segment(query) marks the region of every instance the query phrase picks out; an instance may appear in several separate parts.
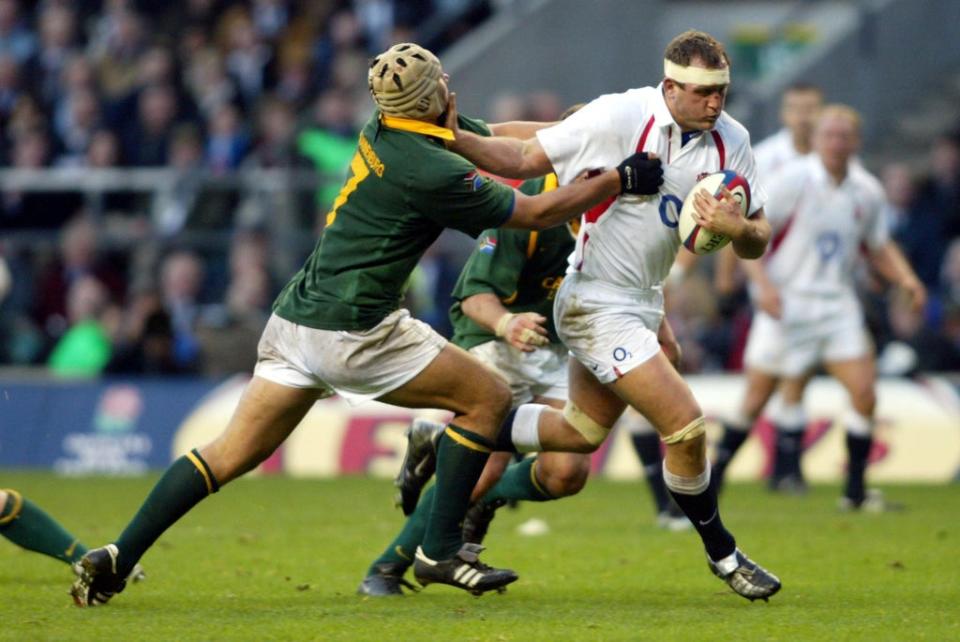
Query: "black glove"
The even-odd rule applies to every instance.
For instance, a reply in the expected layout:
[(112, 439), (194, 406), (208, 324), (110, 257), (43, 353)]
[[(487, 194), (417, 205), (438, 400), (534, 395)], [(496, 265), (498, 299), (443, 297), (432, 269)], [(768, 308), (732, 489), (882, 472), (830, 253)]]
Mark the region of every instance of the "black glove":
[(663, 172), (660, 159), (656, 158), (651, 159), (646, 152), (633, 154), (617, 166), (620, 181), (621, 193), (640, 195), (651, 195), (657, 193), (659, 187), (663, 182)]

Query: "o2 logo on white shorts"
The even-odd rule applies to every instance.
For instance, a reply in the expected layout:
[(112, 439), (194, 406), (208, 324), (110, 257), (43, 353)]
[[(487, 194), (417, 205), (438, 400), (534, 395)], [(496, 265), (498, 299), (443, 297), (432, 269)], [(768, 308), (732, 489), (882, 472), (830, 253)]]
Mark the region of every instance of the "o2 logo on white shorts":
[(613, 350), (613, 356), (614, 360), (618, 362), (622, 362), (632, 357), (632, 354), (626, 349), (622, 347), (618, 347)]
[(662, 223), (668, 227), (673, 228), (677, 228), (679, 224), (679, 214), (683, 205), (683, 201), (678, 197), (672, 194), (662, 194), (660, 200), (659, 209), (659, 213)]

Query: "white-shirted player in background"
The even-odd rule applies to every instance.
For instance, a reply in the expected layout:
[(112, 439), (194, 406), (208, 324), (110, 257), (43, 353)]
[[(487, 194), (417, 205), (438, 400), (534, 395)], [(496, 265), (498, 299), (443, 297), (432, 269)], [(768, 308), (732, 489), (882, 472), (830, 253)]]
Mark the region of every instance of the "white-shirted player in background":
[[(766, 183), (769, 197), (766, 208), (775, 236), (765, 261), (743, 266), (757, 289), (759, 306), (745, 354), (747, 364), (768, 364), (784, 378), (783, 404), (802, 416), (802, 392), (812, 370), (820, 364), (847, 389), (852, 407), (843, 419), (849, 459), (848, 475), (840, 507), (847, 509), (883, 510), (884, 505), (881, 494), (865, 492), (864, 475), (872, 442), (875, 405), (875, 356), (855, 291), (853, 275), (861, 253), (883, 278), (906, 291), (916, 309), (923, 307), (927, 292), (891, 239), (883, 216), (884, 194), (881, 183), (854, 159), (860, 144), (860, 117), (854, 109), (841, 105), (823, 107), (814, 129), (814, 153), (792, 161)], [(796, 468), (799, 472), (799, 440), (797, 436)]]
[[(562, 185), (572, 182), (581, 172), (615, 166), (624, 151), (646, 152), (656, 159), (634, 177), (641, 183), (662, 174), (662, 185), (654, 197), (610, 200), (585, 214), (571, 268), (555, 300), (555, 319), (559, 336), (575, 356), (569, 371), (570, 399), (562, 412), (537, 404), (523, 404), (512, 414), (499, 435), (498, 448), (525, 451), (560, 450), (591, 452), (602, 443), (628, 403), (655, 426), (666, 446), (663, 474), (667, 487), (702, 537), (711, 570), (747, 599), (767, 598), (780, 589), (780, 580), (744, 556), (721, 521), (706, 457), (704, 415), (688, 387), (661, 351), (655, 335), (663, 317), (662, 285), (680, 246), (676, 220), (684, 198), (703, 174), (730, 168), (745, 177), (754, 188), (750, 219), (743, 218), (729, 192), (718, 201), (704, 191), (697, 197), (698, 224), (731, 237), (737, 255), (753, 259), (763, 254), (771, 232), (762, 211), (765, 194), (759, 183), (746, 129), (722, 110), (731, 76), (729, 60), (722, 45), (706, 33), (689, 31), (677, 36), (666, 48), (662, 84), (599, 97), (566, 120), (526, 140), (501, 137), (483, 138), (459, 131), (451, 147), (485, 169), (502, 176), (523, 178), (556, 172)], [(455, 124), (455, 100), (452, 96), (448, 124)]]
[[(789, 163), (812, 152), (814, 126), (823, 102), (822, 90), (812, 84), (795, 84), (786, 89), (782, 97), (780, 116), (784, 128), (754, 146), (758, 174), (766, 186)], [(718, 446), (712, 472), (713, 483), (720, 490), (728, 464), (746, 439), (757, 418), (767, 405), (783, 376), (776, 363), (748, 358), (745, 363), (746, 390), (737, 413), (723, 422), (724, 432)], [(767, 411), (776, 428), (774, 467), (769, 481), (771, 489), (787, 492), (802, 492), (805, 487), (799, 464), (802, 436), (807, 422), (801, 404), (782, 404), (783, 397), (799, 398), (807, 381), (806, 377), (783, 382), (781, 386), (799, 388), (782, 391), (781, 402)], [(739, 262), (731, 250), (723, 250), (718, 257), (715, 282), (719, 293), (729, 293), (733, 290)], [(766, 324), (775, 323), (776, 300), (756, 290), (752, 292), (754, 306), (767, 314)], [(756, 332), (757, 322), (751, 328), (751, 335)], [(682, 252), (681, 256), (696, 256)]]

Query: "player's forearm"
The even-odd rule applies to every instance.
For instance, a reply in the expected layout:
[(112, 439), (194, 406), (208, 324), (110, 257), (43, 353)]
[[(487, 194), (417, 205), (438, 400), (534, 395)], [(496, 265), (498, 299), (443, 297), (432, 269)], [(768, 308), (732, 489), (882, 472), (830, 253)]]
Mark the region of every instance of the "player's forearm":
[(492, 293), (479, 293), (463, 299), (461, 303), (461, 309), (466, 316), (483, 328), (491, 332), (495, 332), (498, 323), (504, 315), (509, 312), (502, 304), (498, 297)]
[(490, 124), (489, 127), (494, 137), (510, 137), (525, 140), (534, 137), (537, 131), (551, 126), (557, 123), (551, 123), (527, 121), (510, 121), (502, 123)]
[(874, 269), (890, 283), (904, 288), (920, 281), (896, 244), (889, 242), (870, 254), (870, 262)]
[(762, 262), (758, 261), (742, 261), (741, 265), (750, 282), (760, 288), (768, 288), (773, 287), (773, 283), (769, 278)]
[(461, 130), (449, 147), (453, 151), (468, 159), (478, 167), (488, 172), (507, 178), (531, 178), (540, 176), (550, 172), (550, 168), (537, 167), (529, 163), (525, 153), (528, 144), (525, 140), (504, 136), (484, 137)]
[(746, 259), (756, 259), (763, 255), (769, 241), (771, 234), (770, 226), (764, 217), (757, 220), (746, 220), (741, 234), (736, 238), (732, 242), (736, 255), (741, 258)]
[(559, 189), (533, 196), (526, 196), (518, 192), (514, 212), (504, 227), (541, 230), (557, 226), (577, 216), (603, 201), (620, 193), (621, 187), (620, 178), (616, 170), (609, 170), (593, 178), (561, 187)]

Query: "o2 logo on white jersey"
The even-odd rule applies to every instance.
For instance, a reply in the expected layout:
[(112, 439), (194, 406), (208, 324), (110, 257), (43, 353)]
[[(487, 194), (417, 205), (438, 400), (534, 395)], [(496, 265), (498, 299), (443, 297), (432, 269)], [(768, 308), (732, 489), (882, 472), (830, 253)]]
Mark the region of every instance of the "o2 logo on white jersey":
[(659, 209), (659, 213), (662, 223), (666, 226), (672, 228), (678, 228), (679, 222), (679, 214), (682, 208), (683, 202), (680, 198), (672, 194), (662, 194), (660, 200)]
[(622, 347), (616, 347), (613, 352), (613, 356), (614, 360), (618, 362), (622, 362), (627, 359), (632, 357), (632, 353), (631, 353), (626, 349)]

